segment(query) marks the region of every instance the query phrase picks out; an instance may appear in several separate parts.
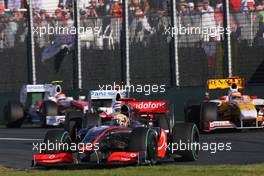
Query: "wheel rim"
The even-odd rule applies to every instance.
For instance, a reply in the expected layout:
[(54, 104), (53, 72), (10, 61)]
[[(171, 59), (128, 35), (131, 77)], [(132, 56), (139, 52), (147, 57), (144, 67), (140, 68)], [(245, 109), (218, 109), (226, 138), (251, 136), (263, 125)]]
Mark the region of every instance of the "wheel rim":
[(157, 141), (154, 135), (152, 134), (154, 133), (148, 133), (150, 134), (148, 139), (151, 139), (147, 141), (147, 159), (151, 161), (151, 164), (155, 164), (157, 160), (157, 154), (158, 150)]

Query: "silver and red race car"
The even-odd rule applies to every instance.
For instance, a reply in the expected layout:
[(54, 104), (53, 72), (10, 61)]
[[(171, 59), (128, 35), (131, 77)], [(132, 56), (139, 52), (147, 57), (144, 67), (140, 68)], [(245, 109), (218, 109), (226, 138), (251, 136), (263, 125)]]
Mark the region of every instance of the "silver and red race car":
[(84, 112), (88, 109), (88, 103), (82, 99), (75, 100), (71, 97), (66, 97), (66, 95), (62, 92), (61, 81), (54, 81), (50, 84), (25, 85), (20, 89), (20, 97), (19, 101), (15, 102), (9, 102), (6, 106), (4, 110), (6, 121), (6, 126), (9, 128), (19, 128), (23, 123), (27, 122), (36, 124), (40, 124), (43, 126), (57, 126), (64, 123), (65, 119), (65, 114), (66, 110), (74, 108), (80, 110)]
[(86, 113), (86, 111), (100, 112), (104, 112), (108, 114), (112, 113), (112, 109), (113, 105), (116, 101), (116, 97), (123, 98), (126, 96), (126, 92), (122, 91), (112, 90), (113, 91), (96, 90), (90, 91), (87, 97), (81, 96), (76, 100), (71, 97), (67, 97), (62, 91), (61, 85), (62, 81), (54, 81), (50, 84), (24, 85), (21, 89), (20, 93), (20, 97), (19, 101), (15, 102), (10, 102), (6, 105), (4, 114), (6, 119), (6, 126), (9, 128), (17, 128), (21, 127), (23, 123), (27, 122), (36, 124), (40, 124), (44, 127), (47, 126), (56, 126), (63, 125), (65, 120), (65, 116), (66, 112), (73, 109)]
[[(99, 164), (108, 163), (125, 163), (154, 164), (159, 160), (171, 158), (189, 161), (195, 161), (198, 157), (198, 149), (192, 146), (199, 142), (199, 131), (195, 124), (191, 123), (187, 123), (173, 124), (173, 116), (168, 117), (170, 111), (166, 101), (136, 101), (132, 99), (122, 99), (123, 103), (119, 112), (115, 112), (102, 122), (102, 118), (95, 114), (85, 114), (89, 117), (84, 118), (77, 112), (70, 112), (66, 118), (66, 126), (65, 130), (52, 130), (47, 132), (44, 141), (46, 147), (52, 143), (60, 143), (54, 146), (71, 146), (64, 148), (58, 148), (51, 150), (47, 148), (33, 156), (33, 166), (48, 166), (60, 164), (64, 164), (95, 163)], [(179, 143), (189, 144), (190, 147), (180, 151)]]
[[(200, 130), (208, 132), (215, 129), (224, 128), (248, 129), (253, 128), (264, 128), (264, 99), (261, 99), (256, 96), (243, 95), (240, 91), (245, 87), (245, 83), (244, 79), (237, 77), (230, 77), (226, 79), (209, 79), (207, 82), (207, 90), (204, 101), (201, 103), (193, 101), (188, 101), (185, 106), (185, 121), (195, 123), (199, 126)], [(221, 96), (215, 100), (210, 98), (209, 90), (225, 90), (229, 88), (227, 95)]]

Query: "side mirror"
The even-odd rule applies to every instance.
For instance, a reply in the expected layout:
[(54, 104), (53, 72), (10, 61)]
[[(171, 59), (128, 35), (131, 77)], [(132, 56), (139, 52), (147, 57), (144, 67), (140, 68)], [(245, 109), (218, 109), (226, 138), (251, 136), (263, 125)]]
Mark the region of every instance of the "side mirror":
[(124, 102), (132, 101), (136, 101), (136, 99), (134, 98), (120, 98), (119, 101), (126, 101)]

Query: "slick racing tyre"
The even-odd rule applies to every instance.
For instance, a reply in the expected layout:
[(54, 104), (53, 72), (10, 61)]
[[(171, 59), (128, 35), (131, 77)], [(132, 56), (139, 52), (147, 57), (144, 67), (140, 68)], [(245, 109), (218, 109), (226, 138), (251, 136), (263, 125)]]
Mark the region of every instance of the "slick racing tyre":
[(22, 126), (24, 118), (24, 110), (22, 104), (18, 102), (9, 102), (7, 106), (6, 106), (4, 111), (4, 115), (6, 119), (6, 127), (9, 128), (20, 128)]
[[(173, 157), (174, 155), (174, 160), (176, 161), (180, 160), (181, 161), (194, 161), (198, 159), (199, 149), (197, 145), (198, 145), (199, 141), (199, 133), (198, 129), (196, 125), (192, 123), (178, 123), (180, 124), (175, 124), (175, 125), (172, 131), (172, 143), (173, 143), (170, 147)], [(180, 157), (182, 158), (177, 158), (176, 155), (182, 156)]]
[(68, 132), (72, 140), (73, 141), (78, 142), (76, 141), (77, 139), (78, 131), (82, 128), (83, 114), (83, 112), (79, 111), (70, 111), (66, 113), (65, 122), (65, 131), (69, 131)]
[(150, 128), (140, 127), (138, 127), (133, 130), (130, 136), (129, 144), (128, 147), (128, 151), (131, 152), (139, 152), (141, 156), (140, 157), (140, 164), (147, 164), (145, 163), (152, 164), (156, 164), (157, 160), (158, 148), (158, 141), (156, 132)]
[[(44, 141), (46, 148), (42, 153), (47, 153), (45, 154), (52, 153), (69, 152), (70, 148), (71, 138), (68, 132), (63, 130), (51, 130), (47, 132), (44, 138)], [(65, 145), (60, 145), (60, 144), (64, 144)], [(61, 147), (58, 147), (59, 146)]]
[(42, 109), (41, 107), (42, 122), (42, 126), (45, 127), (47, 126), (46, 121), (46, 117), (49, 116), (56, 116), (58, 115), (58, 111), (57, 104), (55, 102), (51, 101), (45, 101), (43, 104)]
[(167, 130), (171, 129), (169, 127), (169, 124), (165, 114), (156, 114), (156, 118), (157, 126), (167, 131)]
[(200, 110), (201, 106), (199, 102), (195, 100), (189, 100), (185, 103), (184, 108), (184, 119), (186, 123), (195, 123), (199, 129), (200, 125)]
[(218, 108), (216, 103), (210, 102), (204, 102), (201, 107), (201, 115), (200, 130), (203, 131), (207, 130), (208, 126), (205, 125), (208, 124), (209, 121), (217, 121), (218, 115)]
[(82, 127), (83, 128), (88, 128), (100, 125), (101, 123), (101, 119), (97, 113), (86, 113), (84, 116)]

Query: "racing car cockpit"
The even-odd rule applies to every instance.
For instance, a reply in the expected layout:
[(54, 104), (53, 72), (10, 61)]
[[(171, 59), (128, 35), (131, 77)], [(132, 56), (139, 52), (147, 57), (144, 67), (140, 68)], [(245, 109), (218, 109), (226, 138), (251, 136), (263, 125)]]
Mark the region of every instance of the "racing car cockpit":
[(242, 100), (242, 96), (240, 92), (235, 92), (233, 93), (229, 96), (230, 101), (231, 100)]
[(115, 126), (121, 126), (128, 127), (130, 124), (130, 119), (125, 115), (121, 113), (116, 113), (112, 115), (111, 124)]
[(238, 91), (238, 87), (237, 84), (233, 83), (230, 87), (230, 89), (228, 93), (228, 100), (231, 101), (242, 100), (242, 94)]
[(137, 110), (131, 110), (129, 105), (122, 105), (118, 102), (113, 108), (113, 113), (110, 114), (108, 120), (106, 120), (100, 121), (105, 125), (114, 126), (129, 127), (133, 127), (146, 126), (145, 122), (144, 124), (142, 120), (142, 119), (138, 113)]

